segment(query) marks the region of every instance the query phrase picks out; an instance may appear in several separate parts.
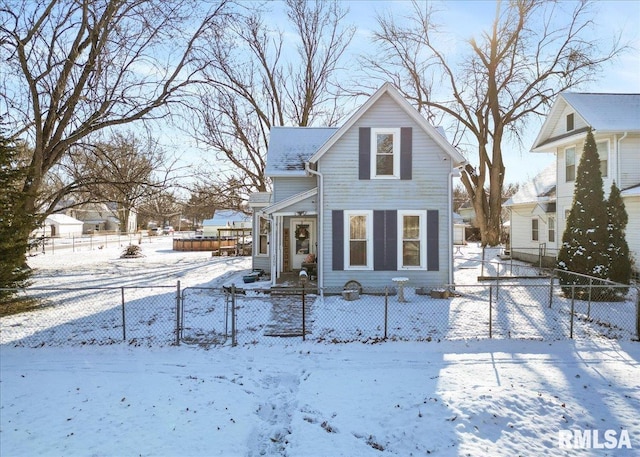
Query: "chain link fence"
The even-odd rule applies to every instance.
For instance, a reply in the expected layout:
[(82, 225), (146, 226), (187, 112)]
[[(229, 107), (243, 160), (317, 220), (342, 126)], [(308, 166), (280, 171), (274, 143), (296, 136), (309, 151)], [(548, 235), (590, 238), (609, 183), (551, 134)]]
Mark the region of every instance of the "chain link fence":
[(181, 290), (180, 283), (174, 286), (66, 289), (30, 288), (23, 293), (38, 304), (34, 310), (0, 318), (0, 343), (21, 346), (106, 344), (121, 343), (150, 346), (178, 344), (219, 345), (280, 344), (304, 340), (322, 343), (397, 341), (428, 341), (474, 339), (525, 339), (550, 341), (572, 338), (610, 338), (636, 341), (640, 335), (640, 301), (637, 287), (611, 284), (562, 285), (552, 278), (525, 280), (507, 279), (488, 281), (479, 284), (450, 286), (435, 290), (407, 287), (401, 293), (393, 288), (378, 290), (305, 289), (299, 288), (261, 289), (189, 287)]
[(151, 287), (87, 288), (44, 288), (32, 287), (18, 292), (18, 297), (33, 305), (29, 311), (0, 318), (0, 343), (26, 347), (73, 345), (103, 345), (125, 342), (132, 345), (145, 345), (152, 346), (173, 344), (177, 343), (177, 315), (178, 303), (176, 286), (155, 286)]

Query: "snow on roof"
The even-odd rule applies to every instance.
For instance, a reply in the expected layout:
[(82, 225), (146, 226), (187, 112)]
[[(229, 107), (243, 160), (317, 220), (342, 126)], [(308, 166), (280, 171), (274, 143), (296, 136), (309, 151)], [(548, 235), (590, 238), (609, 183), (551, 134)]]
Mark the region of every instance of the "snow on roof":
[(251, 216), (239, 211), (227, 210), (216, 210), (212, 219), (207, 219), (203, 221), (203, 226), (231, 226), (235, 223), (239, 223), (248, 222), (251, 220)]
[(46, 219), (47, 222), (52, 223), (52, 222), (63, 225), (83, 225), (83, 222), (79, 220), (64, 214), (59, 214), (50, 214)]
[(523, 185), (509, 200), (504, 203), (504, 206), (509, 206), (526, 203), (536, 203), (546, 201), (555, 200), (556, 176), (556, 162), (554, 161), (531, 181)]
[(640, 130), (640, 94), (583, 93), (564, 92), (560, 95), (595, 130), (604, 131), (636, 131)]
[(272, 197), (272, 192), (254, 192), (249, 196), (248, 205), (251, 206), (255, 206), (266, 205), (271, 203)]
[(270, 132), (270, 136), (265, 173), (268, 176), (285, 176), (298, 175), (304, 172), (305, 164), (312, 155), (338, 130), (337, 127), (273, 127)]

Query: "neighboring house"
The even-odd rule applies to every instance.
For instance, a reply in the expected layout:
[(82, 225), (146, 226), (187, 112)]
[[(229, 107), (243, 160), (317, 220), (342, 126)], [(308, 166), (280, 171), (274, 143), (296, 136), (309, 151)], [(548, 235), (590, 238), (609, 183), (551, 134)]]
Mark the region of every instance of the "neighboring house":
[[(600, 157), (604, 191), (607, 199), (613, 181), (620, 189), (629, 219), (626, 230), (626, 239), (635, 261), (635, 272), (640, 271), (640, 189), (640, 94), (606, 94), (565, 92), (559, 95), (534, 143), (532, 152), (554, 153), (556, 157), (555, 186), (555, 208), (540, 206), (536, 213), (525, 216), (513, 212), (512, 227), (512, 236), (524, 241), (529, 237), (530, 244), (549, 242), (544, 237), (545, 229), (542, 224), (545, 218), (552, 217), (556, 247), (560, 245), (572, 204), (576, 174), (588, 129), (592, 128)], [(538, 240), (534, 240), (536, 219), (539, 221)], [(525, 217), (525, 221), (514, 221), (520, 216)]]
[(452, 176), (459, 176), (457, 168), (466, 160), (445, 138), (443, 132), (435, 128), (403, 98), (396, 88), (387, 83), (368, 99), (340, 128), (276, 127), (271, 130), (265, 174), (273, 180), (273, 192), (253, 194), (248, 204), (254, 209), (254, 231), (253, 266), (270, 272), (273, 284), (285, 273), (300, 270), (311, 254), (317, 258), (318, 286), (341, 289), (349, 280), (358, 281), (364, 287), (381, 288), (394, 285), (391, 278), (406, 277), (413, 286), (438, 286), (452, 282)]
[(471, 200), (467, 200), (459, 207), (457, 212), (460, 216), (462, 218), (463, 222), (471, 226), (475, 226), (476, 213)]
[[(120, 232), (121, 223), (117, 213), (117, 204), (113, 203), (87, 203), (66, 211), (68, 215), (84, 222), (83, 233), (89, 234), (103, 232)], [(135, 233), (137, 230), (137, 213), (132, 209), (129, 217), (127, 233)]]
[[(251, 216), (239, 211), (227, 210), (215, 210), (213, 219), (207, 219), (203, 221), (203, 236), (209, 237), (218, 236), (219, 232), (217, 231), (224, 229), (234, 229), (239, 233), (242, 231), (238, 229), (245, 229), (248, 236), (252, 228), (252, 221)], [(221, 236), (230, 235), (229, 230), (221, 232)]]
[(466, 243), (465, 237), (465, 233), (466, 225), (462, 217), (457, 213), (453, 213), (453, 245), (462, 245)]
[(557, 233), (556, 218), (556, 163), (553, 162), (531, 181), (523, 185), (504, 205), (510, 212), (510, 223), (509, 250), (513, 258), (539, 264), (540, 260), (546, 266), (554, 266), (561, 238)]
[(47, 216), (42, 227), (33, 232), (33, 237), (40, 237), (44, 236), (48, 237), (69, 238), (82, 235), (83, 222), (64, 214), (55, 213)]

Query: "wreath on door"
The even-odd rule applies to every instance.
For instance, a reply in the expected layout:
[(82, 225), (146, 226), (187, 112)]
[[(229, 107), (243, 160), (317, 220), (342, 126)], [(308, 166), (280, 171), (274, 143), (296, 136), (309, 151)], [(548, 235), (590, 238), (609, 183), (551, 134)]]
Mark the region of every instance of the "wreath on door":
[(308, 238), (309, 237), (309, 233), (307, 227), (309, 226), (305, 225), (298, 225), (296, 228), (294, 235), (296, 239), (300, 240), (304, 240)]

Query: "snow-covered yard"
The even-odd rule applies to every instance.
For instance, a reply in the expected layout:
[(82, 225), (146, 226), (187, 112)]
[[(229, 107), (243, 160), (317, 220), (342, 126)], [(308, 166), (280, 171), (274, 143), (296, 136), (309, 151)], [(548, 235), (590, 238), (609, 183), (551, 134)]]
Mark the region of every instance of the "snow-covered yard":
[[(398, 455), (481, 456), (595, 455), (632, 456), (640, 453), (640, 344), (626, 337), (618, 340), (583, 333), (576, 340), (544, 341), (510, 339), (501, 329), (500, 316), (495, 316), (495, 339), (466, 333), (474, 321), (486, 330), (483, 314), (465, 318), (459, 338), (401, 341), (331, 344), (338, 328), (347, 336), (352, 330), (335, 325), (311, 302), (312, 325), (309, 339), (278, 339), (279, 344), (246, 344), (265, 331), (243, 334), (255, 326), (264, 325), (265, 300), (250, 296), (238, 304), (239, 346), (212, 347), (187, 344), (171, 346), (171, 326), (155, 344), (133, 345), (119, 342), (122, 329), (110, 329), (106, 318), (102, 332), (115, 330), (114, 345), (87, 345), (69, 342), (69, 324), (90, 342), (96, 315), (119, 312), (120, 295), (101, 300), (105, 291), (96, 290), (83, 293), (69, 292), (69, 301), (35, 312), (3, 318), (0, 323), (0, 456), (51, 455), (238, 456), (249, 455), (330, 456)], [(31, 262), (36, 269), (35, 286), (48, 287), (156, 286), (152, 288), (125, 290), (146, 311), (149, 291), (156, 297), (171, 297), (178, 279), (182, 288), (211, 287), (242, 283), (241, 276), (251, 265), (243, 258), (211, 258), (209, 253), (174, 253), (165, 239), (142, 245), (145, 258), (120, 260), (118, 248), (34, 257)], [(34, 335), (51, 330), (54, 343), (41, 348), (14, 347)], [(215, 306), (208, 295), (193, 289), (192, 317), (204, 306)], [(470, 284), (479, 271), (468, 266), (457, 271), (456, 282)], [(445, 332), (462, 313), (454, 313), (455, 300), (441, 300), (448, 308)], [(535, 317), (540, 307), (519, 311), (524, 319), (546, 321), (550, 315)], [(403, 309), (418, 316), (420, 303), (412, 294)], [(327, 297), (323, 305), (335, 311), (344, 306), (339, 297)], [(149, 315), (137, 314), (141, 327), (156, 328)], [(155, 315), (161, 334), (173, 316)], [(585, 444), (588, 435), (590, 450), (563, 449), (566, 444)], [(475, 292), (455, 299), (473, 306)], [(263, 308), (252, 322), (251, 303)], [(592, 329), (592, 322), (582, 322), (576, 331)], [(566, 441), (567, 433), (579, 435), (581, 442)], [(423, 333), (429, 328), (417, 321), (412, 324)], [(54, 322), (57, 315), (69, 316), (62, 322)], [(476, 254), (470, 246), (464, 257)], [(548, 296), (531, 292), (531, 298)], [(403, 318), (389, 330), (405, 323)]]

